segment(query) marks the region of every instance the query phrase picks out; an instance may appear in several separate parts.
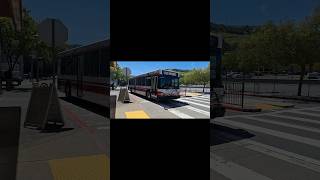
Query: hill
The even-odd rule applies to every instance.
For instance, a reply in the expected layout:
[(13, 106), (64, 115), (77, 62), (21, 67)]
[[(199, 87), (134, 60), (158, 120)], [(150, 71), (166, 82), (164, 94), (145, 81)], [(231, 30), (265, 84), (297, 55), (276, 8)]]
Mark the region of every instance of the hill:
[(258, 26), (239, 25), (231, 25), (217, 24), (211, 23), (211, 32), (218, 33), (227, 33), (241, 35), (249, 34), (255, 31), (258, 27)]

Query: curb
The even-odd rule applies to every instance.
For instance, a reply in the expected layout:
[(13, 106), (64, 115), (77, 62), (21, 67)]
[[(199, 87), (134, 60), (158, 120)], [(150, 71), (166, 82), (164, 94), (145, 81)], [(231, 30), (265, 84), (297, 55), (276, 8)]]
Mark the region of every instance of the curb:
[(223, 108), (224, 107), (227, 109), (238, 111), (245, 112), (261, 112), (262, 109), (260, 108), (244, 108), (238, 107), (231, 105), (223, 104)]
[(247, 94), (244, 95), (249, 96), (261, 97), (270, 98), (276, 98), (281, 99), (296, 100), (310, 102), (316, 102), (320, 103), (320, 99), (308, 99), (301, 97), (300, 98), (298, 97), (283, 96), (279, 96), (265, 95), (248, 94)]

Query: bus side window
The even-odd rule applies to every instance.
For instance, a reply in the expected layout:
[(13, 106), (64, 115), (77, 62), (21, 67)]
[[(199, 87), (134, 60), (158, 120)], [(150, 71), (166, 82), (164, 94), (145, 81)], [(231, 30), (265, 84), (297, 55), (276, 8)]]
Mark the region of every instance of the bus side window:
[(98, 59), (100, 59), (100, 67), (99, 65), (100, 69), (100, 75), (98, 76), (103, 77), (107, 77), (107, 60), (108, 62), (107, 55), (107, 49), (101, 49), (100, 52), (100, 56), (102, 56)]
[(146, 80), (146, 86), (151, 86), (151, 80), (152, 79), (148, 78)]

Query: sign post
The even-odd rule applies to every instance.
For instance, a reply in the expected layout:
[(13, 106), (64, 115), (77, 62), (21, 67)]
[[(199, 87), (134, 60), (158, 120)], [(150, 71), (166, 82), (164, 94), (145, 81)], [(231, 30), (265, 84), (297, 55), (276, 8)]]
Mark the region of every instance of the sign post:
[(131, 70), (127, 67), (126, 67), (122, 69), (123, 73), (125, 74), (127, 87), (128, 87), (128, 76), (132, 75), (131, 74)]
[(64, 44), (68, 39), (68, 30), (67, 28), (60, 20), (51, 18), (48, 18), (44, 20), (38, 25), (39, 36), (40, 34), (40, 39), (44, 42), (50, 47), (51, 47), (52, 55), (52, 67), (53, 83), (55, 86), (56, 82), (56, 78), (55, 80), (56, 72), (56, 53), (55, 48), (58, 47), (62, 47)]

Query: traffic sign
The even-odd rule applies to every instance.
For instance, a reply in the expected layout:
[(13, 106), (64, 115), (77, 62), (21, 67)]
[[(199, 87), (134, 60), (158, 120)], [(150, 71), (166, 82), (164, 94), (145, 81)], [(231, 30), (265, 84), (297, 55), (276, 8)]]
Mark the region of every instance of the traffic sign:
[(38, 30), (40, 37), (41, 40), (51, 47), (54, 46), (63, 46), (64, 44), (68, 39), (68, 29), (61, 21), (57, 19), (48, 18), (44, 20), (38, 25)]

